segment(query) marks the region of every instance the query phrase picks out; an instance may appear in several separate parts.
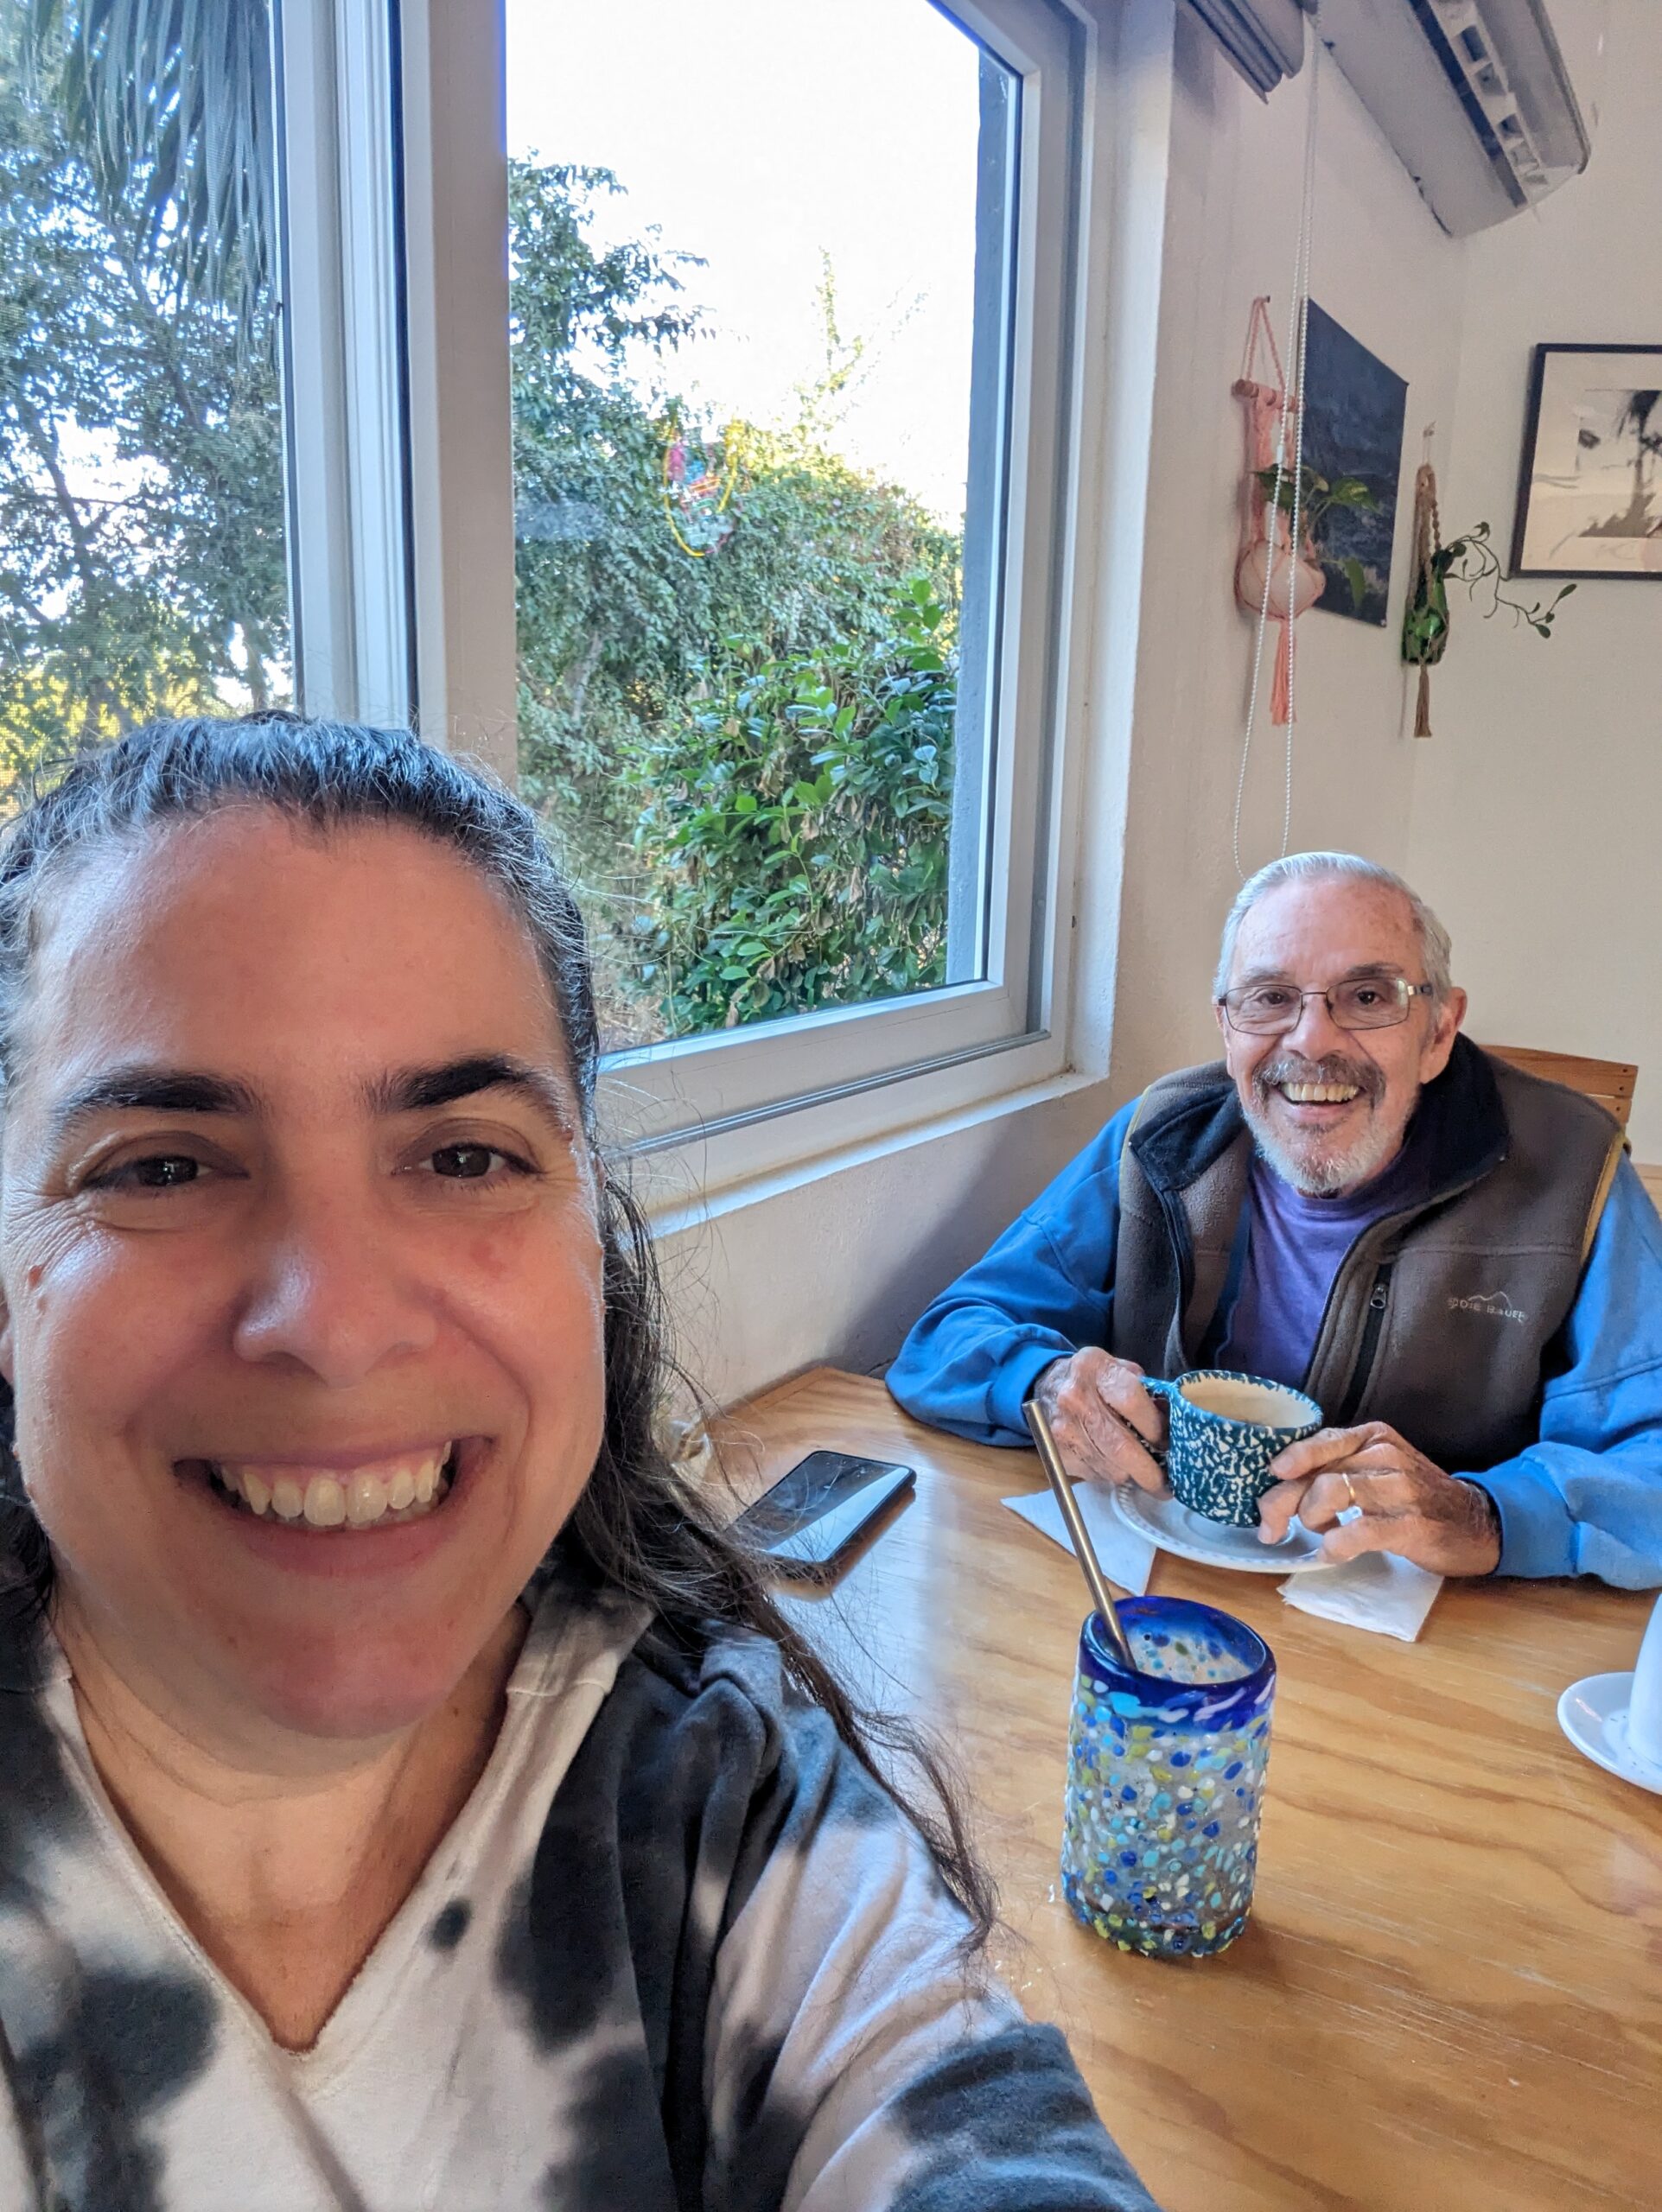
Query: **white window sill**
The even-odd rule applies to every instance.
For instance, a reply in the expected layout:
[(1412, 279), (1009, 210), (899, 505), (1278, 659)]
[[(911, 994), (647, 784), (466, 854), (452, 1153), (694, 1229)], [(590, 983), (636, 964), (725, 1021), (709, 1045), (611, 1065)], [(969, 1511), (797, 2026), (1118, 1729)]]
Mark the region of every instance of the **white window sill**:
[[(1048, 1038), (960, 1065), (903, 1079), (849, 1100), (835, 1100), (707, 1139), (690, 1139), (676, 1147), (634, 1158), (631, 1182), (656, 1238), (673, 1236), (857, 1169), (870, 1161), (932, 1146), (965, 1129), (1014, 1116), (1102, 1084), (1101, 1075), (1060, 1070), (1059, 1041)], [(1008, 1079), (990, 1091), (988, 1076), (993, 1072)]]

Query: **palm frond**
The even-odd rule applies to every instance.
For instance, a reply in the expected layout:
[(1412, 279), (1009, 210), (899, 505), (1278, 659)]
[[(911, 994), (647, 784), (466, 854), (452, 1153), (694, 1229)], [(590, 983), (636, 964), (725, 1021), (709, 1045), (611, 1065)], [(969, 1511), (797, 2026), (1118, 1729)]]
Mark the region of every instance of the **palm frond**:
[(275, 146), (270, 0), (29, 0), (27, 54), (35, 78), (50, 86), (67, 129), (80, 145), (104, 194), (138, 213), (145, 263), (171, 285), (244, 310), (269, 287), (275, 263)]

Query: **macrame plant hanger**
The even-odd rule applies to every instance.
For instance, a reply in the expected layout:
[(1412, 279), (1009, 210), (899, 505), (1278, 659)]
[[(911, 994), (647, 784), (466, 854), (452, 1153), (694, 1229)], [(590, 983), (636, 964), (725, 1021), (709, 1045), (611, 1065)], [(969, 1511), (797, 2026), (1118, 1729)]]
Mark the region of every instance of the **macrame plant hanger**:
[[(1296, 419), (1300, 404), (1290, 396), (1269, 318), (1270, 296), (1263, 295), (1252, 302), (1241, 375), (1231, 389), (1244, 404), (1245, 465), (1242, 502), (1243, 531), (1234, 577), (1237, 604), (1279, 627), (1271, 652), (1273, 672), (1270, 719), (1280, 728), (1290, 721), (1289, 627), (1322, 593), (1326, 578), (1306, 545), (1292, 555), (1290, 518), (1283, 505), (1273, 505), (1262, 480), (1284, 449), (1282, 435), (1283, 415)], [(1259, 352), (1267, 353), (1274, 383), (1261, 378)]]
[(1431, 423), (1423, 431), (1423, 459), (1416, 476), (1413, 524), (1413, 567), (1404, 615), (1403, 651), (1404, 661), (1419, 668), (1414, 737), (1427, 740), (1433, 735), (1430, 715), (1430, 678), (1431, 667), (1441, 661), (1447, 646), (1449, 622), (1445, 565), (1438, 556), (1442, 553), (1436, 480), (1430, 454), (1436, 425)]
[[(1248, 471), (1244, 538), (1234, 580), (1238, 601), (1257, 616), (1250, 691), (1232, 821), (1232, 849), (1237, 873), (1244, 881), (1248, 873), (1241, 859), (1241, 821), (1251, 752), (1260, 696), (1265, 645), (1272, 621), (1278, 631), (1273, 655), (1271, 721), (1285, 727), (1283, 820), (1278, 857), (1287, 854), (1291, 837), (1297, 617), (1315, 601), (1323, 582), (1303, 540), (1302, 479), (1311, 247), (1314, 224), (1316, 134), (1322, 48), (1318, 0), (1310, 18), (1310, 71), (1298, 232), (1289, 309), (1286, 355), (1293, 373), (1285, 375), (1270, 325), (1268, 295), (1253, 302), (1241, 375), (1232, 390), (1245, 403)], [(1260, 334), (1266, 342), (1277, 381), (1271, 388), (1253, 377)], [(1274, 467), (1273, 490), (1266, 496), (1258, 472)]]

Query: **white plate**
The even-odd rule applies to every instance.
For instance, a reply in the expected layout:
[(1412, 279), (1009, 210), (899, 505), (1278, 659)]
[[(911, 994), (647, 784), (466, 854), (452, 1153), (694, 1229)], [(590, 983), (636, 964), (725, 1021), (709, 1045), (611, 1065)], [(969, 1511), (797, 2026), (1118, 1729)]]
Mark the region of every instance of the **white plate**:
[(1662, 1770), (1640, 1762), (1627, 1744), (1626, 1728), (1633, 1680), (1632, 1672), (1603, 1674), (1583, 1679), (1563, 1691), (1557, 1706), (1557, 1719), (1566, 1737), (1588, 1758), (1613, 1775), (1662, 1796)]
[(1321, 1540), (1294, 1518), (1288, 1536), (1274, 1546), (1262, 1544), (1257, 1531), (1214, 1522), (1184, 1507), (1171, 1495), (1156, 1497), (1129, 1483), (1112, 1485), (1111, 1501), (1123, 1520), (1163, 1550), (1200, 1564), (1251, 1573), (1290, 1573), (1321, 1565)]

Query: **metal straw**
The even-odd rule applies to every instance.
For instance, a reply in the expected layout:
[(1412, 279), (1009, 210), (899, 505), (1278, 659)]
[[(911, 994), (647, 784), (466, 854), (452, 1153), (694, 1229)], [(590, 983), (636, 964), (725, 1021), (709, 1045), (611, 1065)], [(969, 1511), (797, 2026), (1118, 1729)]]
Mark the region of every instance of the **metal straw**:
[(1141, 1673), (1120, 1621), (1114, 1599), (1087, 1531), (1043, 1409), (1035, 1399), (1028, 1398), (1022, 1408), (1039, 1459), (1058, 1502), (1097, 1611), (1122, 1664), (1131, 1673)]

